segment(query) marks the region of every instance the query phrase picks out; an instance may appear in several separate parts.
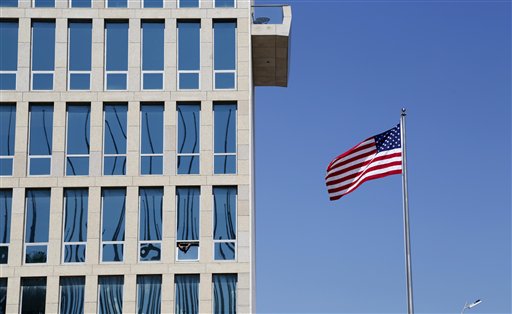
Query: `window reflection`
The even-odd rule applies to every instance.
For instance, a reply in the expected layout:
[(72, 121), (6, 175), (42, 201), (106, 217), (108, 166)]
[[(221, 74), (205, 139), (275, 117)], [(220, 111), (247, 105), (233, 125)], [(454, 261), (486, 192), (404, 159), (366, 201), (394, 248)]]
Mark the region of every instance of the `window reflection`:
[(199, 89), (200, 83), (200, 20), (178, 20), (178, 89)]
[[(106, 47), (105, 76), (105, 90), (127, 90), (128, 60), (128, 22), (124, 21), (105, 21), (105, 43)], [(124, 5), (126, 8), (126, 0), (109, 0), (109, 8), (113, 3), (117, 7)]]
[(88, 214), (88, 189), (65, 189), (64, 192), (65, 201), (63, 247), (63, 257), (64, 263), (81, 263), (85, 262), (86, 255), (87, 230)]
[(176, 187), (177, 205), (177, 260), (199, 260), (199, 211), (200, 191), (200, 187)]
[(84, 299), (85, 281), (85, 277), (60, 277), (60, 314), (84, 314)]
[(32, 22), (32, 79), (31, 81), (33, 90), (53, 90), (53, 85), (55, 61), (55, 21), (36, 21), (38, 20)]
[(177, 163), (177, 174), (199, 174), (199, 156), (200, 146), (199, 136), (200, 114), (200, 104), (182, 104), (177, 104), (178, 118), (178, 134)]
[(123, 294), (123, 290), (124, 280), (123, 276), (98, 276), (98, 293), (99, 297), (98, 306), (98, 314), (103, 314), (122, 313)]
[(137, 313), (142, 314), (156, 314), (161, 313), (161, 287), (162, 277), (159, 275), (142, 275), (137, 277)]
[(214, 314), (236, 314), (237, 288), (237, 274), (213, 274), (213, 288), (214, 292), (213, 309)]
[(214, 89), (232, 89), (236, 88), (236, 30), (237, 26), (236, 21), (224, 20), (214, 20), (213, 26), (214, 30)]
[(123, 188), (107, 188), (102, 190), (102, 255), (101, 262), (122, 262), (125, 236), (125, 220), (126, 198), (126, 190)]
[(236, 209), (237, 197), (237, 191), (236, 187), (213, 187), (214, 207), (214, 260), (234, 260), (236, 256), (236, 225), (237, 213)]
[(34, 278), (21, 278), (21, 282), (20, 309), (21, 314), (41, 314), (45, 313), (46, 286), (46, 278), (42, 277), (38, 277)]
[(235, 103), (215, 103), (214, 106), (214, 174), (232, 174), (236, 173), (236, 142), (237, 114), (237, 107)]
[(8, 264), (8, 258), (10, 238), (11, 224), (12, 202), (12, 189), (0, 189), (0, 264)]
[(90, 106), (81, 104), (68, 104), (67, 109), (67, 130), (66, 153), (66, 175), (70, 176), (75, 175), (89, 175), (89, 162), (90, 140)]
[(25, 263), (47, 263), (47, 251), (49, 232), (50, 202), (50, 189), (26, 189), (25, 238)]
[[(17, 66), (18, 58), (18, 21), (8, 20), (1, 20), (0, 23), (0, 90), (16, 90), (16, 85)], [(0, 3), (0, 7), (17, 7), (17, 0), (2, 0)]]
[(16, 118), (16, 105), (9, 103), (2, 103), (0, 106), (0, 176), (11, 176), (13, 172), (13, 166), (14, 150), (15, 140)]
[(164, 65), (164, 22), (156, 20), (146, 21), (142, 21), (142, 90), (163, 90)]
[(140, 188), (139, 193), (140, 200), (139, 217), (139, 221), (140, 261), (159, 261), (161, 258), (162, 223), (163, 188)]
[(195, 314), (199, 313), (199, 275), (175, 275), (175, 314)]
[(29, 144), (29, 175), (50, 175), (51, 171), (51, 165), (53, 132), (53, 105), (49, 104), (39, 104), (35, 105), (31, 104), (30, 109)]
[(69, 45), (68, 49), (69, 53), (68, 80), (68, 90), (90, 90), (91, 63), (92, 43), (92, 22), (83, 20), (77, 21), (69, 21)]
[(127, 104), (106, 104), (104, 107), (104, 160), (103, 171), (104, 175), (126, 175), (126, 170), (127, 125)]
[(163, 126), (163, 104), (153, 103), (142, 103), (141, 108), (141, 175), (154, 175), (163, 173), (163, 135), (164, 131)]
[(7, 289), (7, 278), (0, 278), (0, 313), (6, 313), (6, 307)]

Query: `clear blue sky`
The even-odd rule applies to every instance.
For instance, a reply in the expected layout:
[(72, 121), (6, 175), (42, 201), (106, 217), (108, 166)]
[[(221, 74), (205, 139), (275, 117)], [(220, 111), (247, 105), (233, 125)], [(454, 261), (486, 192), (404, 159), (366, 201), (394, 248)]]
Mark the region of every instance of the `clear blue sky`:
[(401, 176), (394, 176), (368, 182), (339, 201), (329, 202), (324, 183), (325, 168), (333, 158), (365, 138), (398, 124), (400, 107), (407, 106), (408, 148), (412, 256), (415, 308), (417, 313), (460, 313), (465, 302), (481, 298), (483, 303), (465, 313), (511, 313), (511, 1), (289, 1), (293, 12), (291, 68), (288, 88), (256, 88), (257, 311), (261, 313), (406, 313)]

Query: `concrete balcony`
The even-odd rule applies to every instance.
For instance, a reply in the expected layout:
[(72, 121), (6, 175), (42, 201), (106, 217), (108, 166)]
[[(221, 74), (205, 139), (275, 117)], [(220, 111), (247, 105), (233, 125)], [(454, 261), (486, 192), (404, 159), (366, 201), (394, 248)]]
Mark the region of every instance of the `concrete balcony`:
[(265, 5), (261, 6), (253, 6), (252, 41), (252, 55), (253, 81), (255, 86), (279, 86), (286, 87), (288, 84), (288, 80), (290, 49), (291, 15), (291, 7), (288, 5)]

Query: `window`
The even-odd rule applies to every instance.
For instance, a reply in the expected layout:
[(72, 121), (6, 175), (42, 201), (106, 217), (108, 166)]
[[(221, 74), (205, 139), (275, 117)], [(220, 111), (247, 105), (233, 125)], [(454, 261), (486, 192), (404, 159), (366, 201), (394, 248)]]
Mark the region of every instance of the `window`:
[(199, 6), (199, 0), (179, 0), (179, 8), (198, 8)]
[(200, 216), (199, 206), (200, 206), (200, 187), (176, 187), (177, 207), (177, 248), (176, 252), (177, 260), (199, 260), (199, 230), (200, 226), (199, 222)]
[(64, 215), (63, 250), (62, 258), (64, 263), (84, 263), (86, 256), (87, 231), (88, 217), (88, 189), (64, 189), (64, 196), (65, 200)]
[(141, 86), (143, 90), (163, 90), (164, 72), (164, 21), (147, 21), (142, 21), (142, 79)]
[(71, 20), (68, 25), (69, 29), (69, 45), (68, 49), (69, 53), (68, 66), (68, 90), (90, 90), (91, 80), (91, 64), (92, 42), (92, 23), (90, 20), (86, 21), (82, 20)]
[(139, 210), (139, 261), (160, 261), (161, 257), (162, 225), (163, 188), (140, 188), (139, 193), (140, 203)]
[(226, 20), (214, 20), (213, 26), (214, 28), (214, 89), (236, 89), (236, 28), (237, 26), (236, 21)]
[(123, 294), (123, 290), (124, 280), (123, 276), (99, 276), (98, 279), (98, 314), (122, 313)]
[(106, 0), (108, 9), (109, 8), (127, 8), (128, 6), (128, 0)]
[(233, 314), (237, 313), (236, 307), (237, 291), (237, 274), (213, 274), (212, 278), (213, 280), (213, 314)]
[(182, 20), (178, 22), (178, 89), (182, 90), (191, 89), (199, 89), (200, 83), (200, 20)]
[(232, 174), (236, 173), (237, 142), (236, 140), (237, 118), (237, 104), (228, 102), (226, 103), (214, 103), (213, 110), (214, 108), (214, 174)]
[(46, 277), (35, 277), (33, 278), (21, 278), (20, 313), (22, 314), (45, 313), (46, 287)]
[(84, 313), (84, 299), (85, 281), (85, 277), (60, 277), (60, 314), (79, 314)]
[(7, 289), (7, 278), (0, 278), (0, 313), (6, 313), (6, 307)]
[(141, 175), (155, 175), (163, 173), (163, 136), (164, 132), (163, 125), (163, 113), (164, 107), (162, 103), (142, 103), (140, 108), (141, 112)]
[(159, 275), (138, 275), (137, 278), (137, 313), (155, 313), (153, 314), (161, 313), (161, 289), (162, 277)]
[(222, 7), (229, 8), (234, 8), (235, 6), (235, 0), (215, 0), (215, 7), (218, 8)]
[(90, 8), (91, 6), (92, 0), (70, 0), (70, 7), (75, 8)]
[(32, 90), (53, 90), (55, 54), (55, 21), (32, 21), (32, 28)]
[(124, 21), (106, 21), (105, 26), (106, 65), (105, 72), (105, 90), (127, 90), (128, 63), (128, 22)]
[(16, 0), (0, 0), (0, 7), (17, 7), (18, 5), (18, 1)]
[(11, 223), (12, 201), (12, 189), (0, 189), (0, 264), (8, 264), (8, 255), (10, 239)]
[(235, 260), (236, 256), (237, 214), (237, 191), (236, 187), (213, 187), (214, 209), (214, 226), (213, 230), (214, 242), (214, 260)]
[(103, 171), (104, 175), (126, 175), (127, 124), (127, 105), (125, 104), (113, 103), (115, 104), (106, 104), (104, 108), (104, 160)]
[(143, 8), (163, 8), (163, 0), (142, 0), (143, 6)]
[(90, 105), (78, 104), (67, 104), (67, 126), (66, 149), (66, 176), (85, 175), (89, 175), (90, 131)]
[(35, 105), (31, 104), (29, 108), (30, 112), (29, 141), (29, 152), (28, 169), (29, 175), (50, 175), (51, 171), (52, 147), (53, 111), (53, 105), (49, 104), (39, 104)]
[(0, 176), (11, 176), (13, 172), (13, 164), (15, 141), (16, 119), (16, 104), (8, 104), (2, 103), (0, 106)]
[(175, 314), (199, 314), (199, 275), (175, 275)]
[[(17, 63), (18, 59), (18, 20), (0, 20), (0, 90), (16, 90)], [(0, 7), (11, 7), (9, 6), (17, 7), (17, 1), (10, 1), (0, 0), (1, 2)]]
[(55, 7), (55, 0), (33, 0), (33, 7), (38, 8)]
[(199, 141), (200, 109), (200, 105), (196, 103), (178, 103), (177, 108), (178, 115), (177, 120), (178, 127), (177, 168), (177, 174), (199, 174), (200, 141)]
[(47, 261), (49, 230), (50, 204), (50, 189), (26, 189), (25, 232), (25, 243), (24, 247), (25, 251), (25, 263), (46, 263)]
[(125, 219), (126, 197), (126, 190), (123, 188), (110, 188), (102, 190), (102, 239), (101, 262), (123, 262), (123, 257), (125, 234)]

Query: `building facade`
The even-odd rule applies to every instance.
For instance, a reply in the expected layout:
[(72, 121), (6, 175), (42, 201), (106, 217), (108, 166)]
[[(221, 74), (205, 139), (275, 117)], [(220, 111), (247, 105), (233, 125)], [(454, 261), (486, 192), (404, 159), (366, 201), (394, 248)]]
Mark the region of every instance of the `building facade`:
[(289, 6), (257, 7), (251, 1), (229, 0), (68, 0), (0, 0), (0, 313), (199, 313), (247, 313), (255, 311), (254, 99), (254, 86), (287, 86), (291, 14)]

